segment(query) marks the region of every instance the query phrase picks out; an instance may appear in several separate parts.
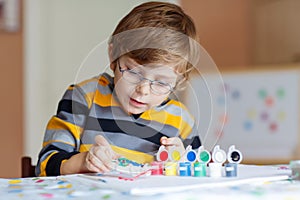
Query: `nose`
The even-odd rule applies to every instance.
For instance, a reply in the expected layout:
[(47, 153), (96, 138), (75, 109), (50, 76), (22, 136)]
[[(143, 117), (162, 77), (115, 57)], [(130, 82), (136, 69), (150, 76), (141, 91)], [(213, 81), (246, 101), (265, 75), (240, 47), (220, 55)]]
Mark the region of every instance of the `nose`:
[(139, 83), (136, 87), (136, 91), (141, 94), (146, 95), (150, 94), (151, 87), (150, 86), (151, 83), (146, 79), (145, 79)]

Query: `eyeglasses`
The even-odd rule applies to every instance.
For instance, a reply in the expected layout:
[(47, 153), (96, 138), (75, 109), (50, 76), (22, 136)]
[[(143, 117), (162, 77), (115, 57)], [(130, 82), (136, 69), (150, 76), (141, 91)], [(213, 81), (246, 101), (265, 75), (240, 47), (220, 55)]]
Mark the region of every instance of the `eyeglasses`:
[(122, 74), (122, 77), (128, 82), (134, 84), (138, 84), (146, 80), (150, 82), (150, 87), (152, 92), (158, 95), (168, 94), (169, 93), (173, 91), (174, 89), (170, 84), (160, 81), (154, 81), (146, 78), (141, 74), (133, 69), (122, 69), (119, 62), (119, 58), (118, 60), (118, 64), (119, 70)]

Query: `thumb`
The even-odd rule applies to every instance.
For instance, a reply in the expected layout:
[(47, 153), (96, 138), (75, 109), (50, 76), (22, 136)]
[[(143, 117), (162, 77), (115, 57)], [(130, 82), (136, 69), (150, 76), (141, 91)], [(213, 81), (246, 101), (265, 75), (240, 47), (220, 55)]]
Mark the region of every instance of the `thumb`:
[(97, 135), (96, 137), (95, 135), (95, 142), (97, 146), (110, 146), (110, 145), (106, 139), (101, 135)]

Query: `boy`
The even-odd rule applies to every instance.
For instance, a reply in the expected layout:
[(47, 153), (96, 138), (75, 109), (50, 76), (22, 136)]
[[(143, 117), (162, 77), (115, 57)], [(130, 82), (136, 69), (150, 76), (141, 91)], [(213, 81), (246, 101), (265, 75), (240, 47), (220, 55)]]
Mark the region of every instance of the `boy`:
[(192, 41), (197, 39), (195, 27), (191, 19), (177, 5), (160, 2), (149, 2), (140, 5), (135, 8), (119, 22), (109, 42), (110, 67), (114, 74), (114, 78), (105, 73), (75, 85), (71, 85), (65, 93), (58, 106), (57, 114), (50, 119), (44, 138), (43, 147), (40, 153), (36, 171), (36, 176), (54, 176), (64, 174), (95, 172), (108, 172), (112, 167), (112, 161), (122, 156), (139, 163), (148, 163), (152, 161), (160, 145), (176, 148), (182, 152), (187, 144), (197, 149), (201, 144), (196, 130), (194, 121), (182, 103), (169, 98), (171, 93), (186, 81), (198, 54), (197, 49)]

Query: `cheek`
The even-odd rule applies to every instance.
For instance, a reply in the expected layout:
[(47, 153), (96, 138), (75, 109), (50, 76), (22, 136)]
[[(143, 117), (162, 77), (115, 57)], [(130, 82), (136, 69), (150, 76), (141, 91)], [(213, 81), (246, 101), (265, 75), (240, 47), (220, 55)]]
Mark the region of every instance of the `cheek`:
[(130, 96), (134, 91), (135, 89), (135, 87), (130, 85), (125, 81), (124, 82), (121, 78), (119, 81), (115, 82), (115, 91), (117, 95), (119, 98), (124, 97)]

